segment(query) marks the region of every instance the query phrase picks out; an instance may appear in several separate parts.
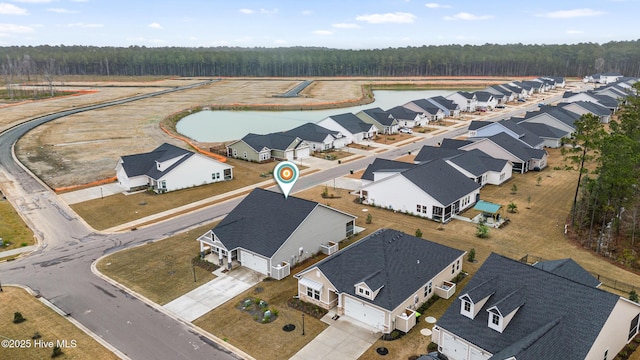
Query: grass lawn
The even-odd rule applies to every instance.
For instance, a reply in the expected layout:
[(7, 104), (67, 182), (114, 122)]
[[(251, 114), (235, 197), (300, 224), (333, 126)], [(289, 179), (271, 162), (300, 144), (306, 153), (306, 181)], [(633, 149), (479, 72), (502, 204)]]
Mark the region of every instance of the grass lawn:
[(374, 140), (374, 142), (381, 144), (386, 144), (388, 145), (400, 142), (414, 137), (413, 135), (401, 133), (397, 133), (399, 134), (387, 135), (381, 134), (377, 136)]
[(10, 246), (0, 246), (0, 259), (2, 256), (2, 251), (14, 249), (21, 247), (35, 244), (35, 241), (33, 233), (24, 222), (9, 202), (4, 199), (0, 199), (0, 238), (2, 238), (5, 243), (8, 242)]
[[(171, 192), (159, 195), (151, 192), (143, 192), (130, 195), (118, 194), (71, 205), (73, 210), (95, 229), (103, 230), (151, 215), (172, 209), (247, 186), (272, 179), (269, 173), (276, 164), (272, 162), (260, 164), (234, 159), (228, 159), (228, 164), (233, 166), (234, 180), (195, 187)], [(111, 214), (105, 217), (104, 214)]]
[[(66, 340), (70, 347), (74, 339), (76, 344), (75, 348), (68, 347), (63, 349), (63, 355), (60, 359), (89, 359), (93, 360), (110, 359), (118, 359), (118, 357), (75, 326), (70, 322), (43, 304), (23, 289), (5, 286), (0, 294), (0, 334), (2, 339), (25, 340), (25, 345), (29, 344), (29, 348), (8, 348), (4, 346), (0, 347), (0, 359), (9, 359), (14, 360), (49, 359), (52, 354), (52, 348), (36, 347), (32, 338), (38, 332), (41, 336), (39, 340), (55, 343), (59, 340)], [(20, 312), (27, 321), (17, 324), (13, 324), (14, 312)]]
[(208, 224), (161, 241), (143, 245), (115, 253), (100, 260), (97, 265), (97, 269), (102, 273), (151, 300), (156, 303), (163, 305), (178, 297), (215, 278), (213, 274), (198, 267), (195, 267), (197, 282), (193, 281), (193, 269), (191, 265), (191, 259), (199, 253), (199, 244), (195, 239), (212, 228), (216, 224)]

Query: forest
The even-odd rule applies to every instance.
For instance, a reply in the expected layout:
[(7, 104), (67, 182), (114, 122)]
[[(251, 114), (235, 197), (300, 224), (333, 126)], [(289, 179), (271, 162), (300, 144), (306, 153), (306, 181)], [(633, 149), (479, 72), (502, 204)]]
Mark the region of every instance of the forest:
[(584, 43), (568, 45), (532, 45), (514, 44), (456, 45), (409, 47), (361, 50), (351, 50), (304, 47), (272, 48), (243, 48), (225, 47), (201, 48), (167, 47), (150, 48), (137, 46), (127, 47), (55, 46), (22, 46), (0, 47), (0, 68), (5, 84), (15, 77), (29, 80), (31, 76), (88, 75), (117, 76), (243, 76), (270, 77), (313, 76), (393, 76), (555, 76), (580, 77), (601, 72), (616, 72), (629, 76), (640, 76), (640, 40), (603, 43)]

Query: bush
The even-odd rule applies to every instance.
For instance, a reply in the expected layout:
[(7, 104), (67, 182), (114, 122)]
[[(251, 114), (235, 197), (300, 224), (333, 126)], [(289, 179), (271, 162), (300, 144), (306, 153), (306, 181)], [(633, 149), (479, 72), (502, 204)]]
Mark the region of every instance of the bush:
[(63, 355), (63, 352), (61, 348), (57, 346), (56, 345), (53, 349), (52, 353), (51, 358), (55, 358), (59, 356)]
[(369, 214), (367, 214), (366, 221), (365, 219), (366, 224), (371, 224), (372, 222), (372, 216), (369, 212)]
[(467, 260), (469, 262), (475, 262), (475, 258), (476, 254), (475, 248), (471, 248), (469, 252), (468, 251)]
[(487, 225), (480, 223), (482, 224), (478, 224), (477, 227), (476, 236), (480, 238), (488, 238), (489, 236), (489, 228)]
[(26, 321), (26, 320), (20, 312), (15, 312), (14, 315), (13, 323), (17, 324)]
[(421, 238), (423, 235), (422, 231), (419, 229), (418, 228), (415, 232), (415, 236), (419, 238)]
[(631, 290), (631, 292), (629, 294), (629, 300), (630, 300), (637, 303), (639, 302), (639, 298), (637, 292), (635, 290)]

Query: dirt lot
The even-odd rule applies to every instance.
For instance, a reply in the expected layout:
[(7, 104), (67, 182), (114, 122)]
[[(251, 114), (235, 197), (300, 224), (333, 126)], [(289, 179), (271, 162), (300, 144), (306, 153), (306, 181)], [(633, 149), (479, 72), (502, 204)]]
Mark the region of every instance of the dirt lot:
[[(225, 79), (207, 86), (113, 107), (69, 116), (39, 127), (19, 141), (16, 150), (21, 161), (53, 188), (77, 185), (112, 177), (119, 156), (149, 151), (164, 142), (180, 145), (179, 141), (171, 138), (159, 129), (160, 121), (172, 114), (198, 106), (205, 106), (244, 109), (254, 106), (274, 108), (286, 108), (337, 107), (349, 106), (359, 101), (372, 101), (363, 94), (362, 84), (389, 84), (403, 82), (418, 85), (427, 84), (427, 80), (363, 79), (318, 79), (297, 98), (275, 98), (271, 95), (283, 93), (298, 83), (301, 79)], [(0, 129), (4, 129), (21, 121), (68, 108), (160, 90), (164, 87), (177, 86), (204, 80), (200, 79), (170, 79), (145, 83), (126, 82), (122, 83), (92, 81), (87, 83), (77, 82), (65, 83), (68, 89), (79, 88), (98, 91), (90, 94), (17, 104), (1, 108)], [(430, 81), (439, 86), (463, 86), (468, 83), (479, 86), (506, 80), (500, 79), (477, 78), (468, 80), (446, 81), (442, 78)], [(205, 149), (211, 144), (201, 144)]]

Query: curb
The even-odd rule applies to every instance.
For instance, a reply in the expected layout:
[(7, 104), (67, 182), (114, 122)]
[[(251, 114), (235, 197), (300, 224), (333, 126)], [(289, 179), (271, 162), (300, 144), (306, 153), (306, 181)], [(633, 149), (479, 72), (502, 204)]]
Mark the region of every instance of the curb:
[[(243, 359), (254, 360), (256, 359), (240, 349), (234, 346), (201, 328), (181, 318), (172, 312), (167, 310), (162, 306), (154, 302), (142, 295), (134, 291), (112, 279), (103, 274), (97, 269), (96, 264), (104, 258), (114, 253), (111, 253), (100, 257), (91, 263), (91, 272), (96, 276), (116, 287), (128, 293), (156, 310), (177, 321), (185, 325), (190, 329), (214, 342), (221, 347), (236, 355), (240, 356)], [(134, 247), (145, 245), (143, 243)]]
[(94, 333), (89, 329), (76, 320), (72, 317), (65, 313), (63, 311), (48, 300), (38, 294), (29, 287), (18, 284), (5, 284), (5, 286), (11, 286), (21, 288), (28, 292), (30, 294), (38, 299), (39, 301), (70, 322), (100, 344), (113, 353), (121, 359), (126, 360), (131, 360), (128, 356)]

